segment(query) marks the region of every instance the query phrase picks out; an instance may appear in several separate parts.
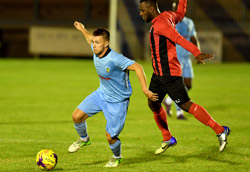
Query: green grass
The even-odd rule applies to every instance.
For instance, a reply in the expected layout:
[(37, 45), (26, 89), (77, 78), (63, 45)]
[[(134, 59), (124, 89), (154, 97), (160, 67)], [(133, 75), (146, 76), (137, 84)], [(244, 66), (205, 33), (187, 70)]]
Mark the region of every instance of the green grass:
[[(218, 153), (218, 140), (213, 131), (199, 122), (190, 114), (186, 114), (188, 121), (179, 121), (174, 117), (167, 119), (172, 133), (178, 140), (177, 146), (169, 149), (164, 154), (156, 156), (153, 151), (161, 144), (162, 137), (154, 121), (152, 113), (147, 106), (147, 101), (140, 88), (139, 83), (134, 72), (130, 73), (131, 82), (134, 91), (132, 95), (125, 126), (120, 136), (122, 143), (122, 152), (124, 159), (123, 163), (116, 169), (106, 169), (102, 167), (112, 155), (105, 137), (105, 120), (102, 113), (88, 119), (88, 131), (93, 141), (91, 145), (73, 154), (67, 153), (68, 146), (78, 138), (73, 126), (71, 115), (76, 106), (88, 95), (99, 86), (99, 80), (95, 71), (92, 61), (88, 60), (6, 60), (0, 59), (0, 66), (0, 171), (18, 172), (41, 171), (36, 165), (35, 160), (37, 152), (45, 148), (54, 150), (58, 156), (58, 163), (54, 171), (80, 172), (118, 171), (162, 172), (185, 171), (191, 172), (230, 171), (250, 171), (250, 90), (250, 64), (218, 64), (194, 65), (195, 76), (190, 96), (195, 102), (205, 107), (215, 120), (224, 125), (230, 126), (232, 133), (229, 137), (229, 144), (223, 153)], [(149, 81), (152, 71), (150, 62), (142, 62)]]

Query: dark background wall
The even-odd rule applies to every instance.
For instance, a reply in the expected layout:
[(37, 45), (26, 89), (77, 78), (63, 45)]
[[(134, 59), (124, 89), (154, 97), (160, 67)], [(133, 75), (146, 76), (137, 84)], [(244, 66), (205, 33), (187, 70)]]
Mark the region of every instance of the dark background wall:
[[(108, 26), (109, 4), (109, 0), (27, 0), (0, 0), (0, 57), (34, 57), (28, 51), (28, 43), (29, 26), (55, 26), (72, 27), (73, 21), (78, 20), (87, 23), (89, 27)], [(222, 33), (223, 37), (223, 61), (231, 61), (235, 62), (250, 61), (249, 55), (250, 53), (250, 0), (188, 0), (187, 16), (193, 19), (195, 23), (198, 35), (200, 31), (218, 31)], [(127, 7), (126, 13), (121, 14), (133, 16), (129, 19), (133, 20), (136, 14), (138, 17), (139, 10), (138, 6), (135, 7), (139, 0), (118, 0), (123, 2)], [(159, 0), (159, 6), (161, 11), (166, 10), (171, 10), (171, 6), (172, 0)], [(139, 36), (141, 40), (141, 35), (145, 34), (144, 31), (139, 31), (138, 26), (136, 31)], [(124, 51), (129, 51), (129, 48), (125, 40), (123, 46)], [(133, 14), (131, 15), (131, 9), (138, 9), (138, 11), (132, 11)]]

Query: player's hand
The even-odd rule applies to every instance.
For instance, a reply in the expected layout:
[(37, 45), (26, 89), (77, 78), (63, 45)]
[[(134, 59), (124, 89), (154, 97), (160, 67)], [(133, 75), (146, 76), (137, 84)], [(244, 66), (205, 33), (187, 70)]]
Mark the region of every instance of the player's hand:
[(199, 64), (204, 64), (206, 63), (202, 60), (207, 59), (209, 59), (210, 60), (214, 58), (214, 55), (210, 54), (203, 53), (199, 54), (196, 58), (196, 63)]
[(75, 28), (79, 30), (86, 28), (85, 27), (83, 24), (77, 21), (75, 21), (74, 24)]
[(147, 89), (145, 92), (144, 90), (144, 94), (152, 101), (157, 101), (158, 99), (158, 94), (156, 93), (154, 93)]

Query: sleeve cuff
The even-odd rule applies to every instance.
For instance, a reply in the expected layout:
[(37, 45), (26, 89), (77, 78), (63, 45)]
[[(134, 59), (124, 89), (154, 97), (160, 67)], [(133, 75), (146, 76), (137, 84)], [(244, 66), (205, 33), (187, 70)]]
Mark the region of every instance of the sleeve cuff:
[(195, 56), (196, 59), (198, 55), (201, 54), (201, 51), (200, 50), (196, 51), (193, 55)]

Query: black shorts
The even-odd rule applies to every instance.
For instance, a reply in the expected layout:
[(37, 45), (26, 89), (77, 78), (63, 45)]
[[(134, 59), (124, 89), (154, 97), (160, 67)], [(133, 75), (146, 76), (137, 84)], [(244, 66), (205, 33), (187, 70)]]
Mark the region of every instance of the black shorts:
[(151, 80), (149, 88), (153, 93), (157, 93), (159, 97), (157, 102), (161, 103), (164, 98), (167, 93), (173, 101), (177, 104), (180, 105), (185, 103), (190, 100), (186, 88), (184, 84), (183, 78), (178, 76), (160, 76), (153, 74)]

